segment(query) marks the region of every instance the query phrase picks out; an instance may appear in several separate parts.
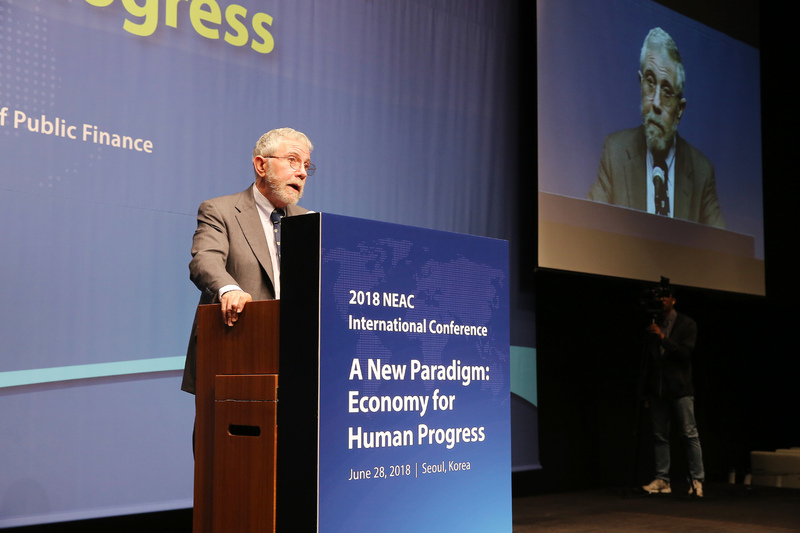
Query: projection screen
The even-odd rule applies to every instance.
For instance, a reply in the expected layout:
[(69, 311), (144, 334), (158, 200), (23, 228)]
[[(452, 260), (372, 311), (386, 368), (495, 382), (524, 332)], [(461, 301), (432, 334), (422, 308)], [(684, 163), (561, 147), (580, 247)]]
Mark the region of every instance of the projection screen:
[[(648, 0), (611, 0), (600, 2), (538, 0), (537, 7), (539, 222), (538, 239), (539, 266), (543, 267), (650, 281), (666, 276), (675, 284), (760, 295), (765, 294), (762, 189), (759, 50)], [(682, 94), (668, 96), (677, 115), (656, 125), (674, 148), (668, 168), (670, 209), (665, 216), (654, 212), (656, 193), (651, 170), (662, 164), (649, 162), (644, 123), (653, 123), (650, 103), (642, 98), (649, 71), (642, 72), (640, 56), (645, 38), (653, 28), (661, 28), (674, 40), (686, 75)], [(677, 126), (677, 136), (662, 128)], [(659, 84), (659, 105), (666, 90)]]

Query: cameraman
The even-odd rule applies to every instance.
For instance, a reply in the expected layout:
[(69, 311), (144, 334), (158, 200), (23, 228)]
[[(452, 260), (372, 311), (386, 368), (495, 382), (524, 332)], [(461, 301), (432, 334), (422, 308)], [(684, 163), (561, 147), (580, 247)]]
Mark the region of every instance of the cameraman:
[(693, 319), (675, 311), (675, 294), (672, 288), (662, 286), (655, 295), (661, 306), (661, 311), (647, 328), (647, 361), (642, 378), (642, 384), (646, 398), (645, 406), (649, 407), (652, 423), (656, 475), (654, 480), (642, 488), (649, 493), (670, 493), (669, 473), (670, 467), (670, 420), (673, 415), (678, 423), (685, 446), (691, 480), (689, 491), (690, 496), (703, 497), (704, 472), (701, 447), (694, 412), (694, 391), (692, 381), (691, 356), (696, 343), (697, 327)]

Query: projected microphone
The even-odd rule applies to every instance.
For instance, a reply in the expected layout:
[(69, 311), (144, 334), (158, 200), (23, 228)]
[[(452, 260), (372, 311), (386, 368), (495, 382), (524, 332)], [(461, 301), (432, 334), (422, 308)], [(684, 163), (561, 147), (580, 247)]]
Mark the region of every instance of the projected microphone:
[(653, 180), (655, 191), (655, 210), (656, 214), (661, 215), (668, 216), (670, 207), (668, 193), (668, 184), (665, 175), (664, 169), (660, 166), (654, 166), (653, 173)]

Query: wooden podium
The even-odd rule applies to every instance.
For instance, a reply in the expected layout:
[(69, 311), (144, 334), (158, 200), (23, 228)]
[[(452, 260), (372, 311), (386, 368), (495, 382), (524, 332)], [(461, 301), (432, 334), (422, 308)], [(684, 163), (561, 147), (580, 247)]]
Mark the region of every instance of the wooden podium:
[(193, 529), (194, 533), (271, 532), (275, 530), (276, 414), (279, 354), (279, 300), (249, 302), (234, 327), (228, 327), (223, 323), (219, 304), (198, 307), (198, 346), (197, 369), (194, 503)]

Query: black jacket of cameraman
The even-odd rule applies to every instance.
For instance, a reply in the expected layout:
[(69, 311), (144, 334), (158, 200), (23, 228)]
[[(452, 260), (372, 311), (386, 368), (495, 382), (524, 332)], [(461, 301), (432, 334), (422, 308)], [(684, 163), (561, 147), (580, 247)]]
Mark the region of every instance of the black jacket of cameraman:
[[(695, 348), (697, 333), (697, 326), (694, 320), (684, 314), (675, 312), (674, 322), (669, 333), (663, 340), (652, 334), (648, 335), (648, 358), (644, 374), (642, 378), (641, 387), (647, 395), (672, 399), (695, 395), (692, 380), (692, 371), (691, 356)], [(662, 323), (660, 328), (665, 329), (666, 324)]]

